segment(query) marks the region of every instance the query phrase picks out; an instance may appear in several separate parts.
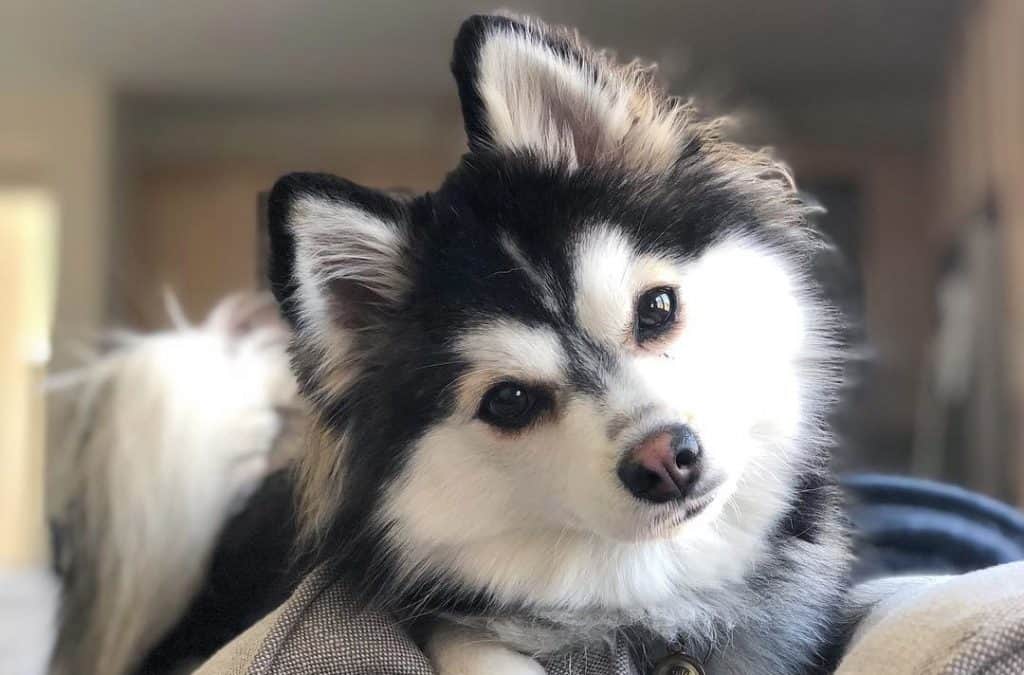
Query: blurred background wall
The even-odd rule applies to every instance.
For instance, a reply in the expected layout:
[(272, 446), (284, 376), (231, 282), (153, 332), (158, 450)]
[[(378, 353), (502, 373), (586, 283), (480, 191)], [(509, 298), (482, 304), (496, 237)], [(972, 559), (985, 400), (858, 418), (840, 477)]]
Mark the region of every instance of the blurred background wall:
[[(524, 0), (513, 8), (577, 27), (594, 43), (614, 48), (621, 57), (656, 60), (673, 91), (702, 97), (715, 110), (739, 111), (745, 140), (773, 146), (794, 168), (800, 185), (831, 208), (822, 225), (840, 242), (862, 284), (872, 356), (846, 417), (846, 465), (935, 474), (1024, 504), (1024, 433), (1015, 422), (1024, 403), (1024, 190), (1024, 4), (1014, 0), (866, 0), (835, 2), (818, 0), (556, 1)], [(147, 330), (167, 325), (160, 290), (171, 287), (191, 316), (198, 317), (226, 292), (261, 284), (258, 195), (286, 170), (327, 170), (373, 186), (430, 189), (454, 165), (464, 145), (453, 84), (447, 70), (451, 41), (462, 18), (488, 7), (462, 0), (359, 3), (252, 0), (88, 3), (8, 0), (0, 12), (0, 184), (31, 184), (53, 192), (60, 218), (60, 277), (56, 317), (55, 368), (73, 362), (69, 346), (113, 325)], [(973, 314), (951, 324), (943, 290), (967, 287)], [(985, 325), (985, 331), (963, 330), (963, 323)], [(980, 285), (977, 269), (991, 272)], [(949, 355), (970, 349), (959, 362)]]

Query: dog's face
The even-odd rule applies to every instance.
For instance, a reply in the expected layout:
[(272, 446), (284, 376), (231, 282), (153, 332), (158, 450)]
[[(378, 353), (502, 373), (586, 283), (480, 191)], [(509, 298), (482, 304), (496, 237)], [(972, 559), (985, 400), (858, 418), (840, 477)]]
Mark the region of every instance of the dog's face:
[[(437, 192), (403, 202), (328, 176), (294, 175), (280, 181), (271, 199), (274, 287), (296, 329), (294, 359), (305, 390), (319, 412), (325, 440), (303, 463), (307, 526), (321, 535), (362, 538), (401, 580), (452, 574), (459, 582), (508, 598), (541, 596), (555, 602), (601, 568), (620, 579), (587, 601), (630, 592), (629, 574), (651, 580), (666, 570), (627, 569), (673, 547), (742, 552), (754, 548), (789, 499), (837, 376), (829, 345), (830, 320), (806, 278), (808, 239), (799, 228), (805, 215), (783, 175), (765, 158), (728, 144), (691, 110), (663, 97), (639, 70), (618, 68), (565, 35), (538, 25), (491, 17), (467, 21), (456, 43), (455, 65), (472, 150)], [(713, 575), (690, 565), (687, 575)]]

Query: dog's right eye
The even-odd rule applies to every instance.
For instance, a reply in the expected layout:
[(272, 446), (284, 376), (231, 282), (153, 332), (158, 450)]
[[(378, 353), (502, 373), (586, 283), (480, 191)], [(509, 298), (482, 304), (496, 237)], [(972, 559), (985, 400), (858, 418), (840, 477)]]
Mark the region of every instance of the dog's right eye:
[(494, 426), (506, 429), (518, 429), (527, 425), (535, 417), (538, 410), (538, 396), (527, 387), (515, 382), (503, 382), (492, 387), (483, 397), (478, 415), (482, 420)]
[(664, 333), (676, 322), (678, 311), (675, 290), (669, 287), (659, 287), (647, 291), (639, 298), (636, 311), (635, 330), (637, 341), (642, 343), (655, 338)]

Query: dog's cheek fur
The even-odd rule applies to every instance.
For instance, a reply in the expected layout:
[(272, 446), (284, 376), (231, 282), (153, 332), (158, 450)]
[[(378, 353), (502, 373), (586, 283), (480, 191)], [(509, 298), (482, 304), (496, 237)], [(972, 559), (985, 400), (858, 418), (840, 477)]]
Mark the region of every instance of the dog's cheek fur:
[[(582, 395), (562, 402), (556, 419), (513, 437), (502, 435), (482, 422), (449, 420), (434, 427), (414, 446), (405, 470), (390, 488), (382, 521), (398, 524), (391, 532), (396, 546), (408, 558), (411, 566), (430, 558), (436, 566), (456, 565), (476, 585), (502, 584), (501, 574), (489, 577), (508, 555), (490, 546), (505, 537), (512, 546), (524, 536), (524, 529), (532, 530), (537, 541), (575, 531), (579, 533), (597, 532), (611, 539), (634, 541), (639, 523), (634, 502), (618, 484), (613, 471), (621, 451), (604, 433), (605, 415), (598, 403)], [(436, 559), (437, 550), (450, 551), (460, 562)], [(502, 593), (508, 599), (514, 594)]]
[(821, 394), (819, 383), (807, 380), (801, 364), (815, 345), (811, 317), (817, 309), (802, 297), (800, 282), (785, 259), (743, 238), (726, 238), (683, 267), (679, 291), (683, 327), (671, 344), (634, 360), (642, 380), (659, 402), (690, 423), (700, 435), (710, 467), (726, 471), (735, 478), (752, 462), (760, 462), (769, 482), (778, 471), (791, 476), (808, 450), (796, 442), (803, 430), (805, 418), (813, 418), (816, 411), (804, 404)]

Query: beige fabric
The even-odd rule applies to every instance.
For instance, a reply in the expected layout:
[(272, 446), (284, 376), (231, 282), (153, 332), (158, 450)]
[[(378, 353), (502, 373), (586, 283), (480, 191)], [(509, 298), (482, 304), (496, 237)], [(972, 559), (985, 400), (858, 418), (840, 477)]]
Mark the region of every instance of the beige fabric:
[(234, 640), (223, 647), (201, 666), (193, 675), (246, 675), (256, 654), (261, 648), (268, 634), (276, 627), (281, 625), (281, 618), (286, 606), (293, 601), (288, 602), (269, 614), (260, 621)]
[[(859, 627), (836, 675), (1024, 675), (1024, 561), (995, 567), (962, 576), (919, 578), (901, 586), (878, 603)], [(878, 582), (857, 591), (862, 594), (878, 590)], [(893, 580), (886, 580), (891, 591)]]
[(315, 573), (304, 581), (286, 603), (223, 648), (198, 670), (195, 675), (296, 675), (308, 673), (335, 673), (339, 675), (432, 675), (429, 663), (393, 621), (376, 612), (359, 610), (341, 586), (327, 582), (323, 575)]
[[(395, 621), (381, 612), (359, 607), (344, 586), (331, 582), (323, 573), (314, 572), (299, 587), (287, 602), (218, 652), (197, 671), (194, 675), (300, 675), (326, 673), (334, 675), (434, 675), (428, 660)], [(619, 644), (609, 651), (592, 650), (568, 656), (546, 665), (549, 675), (635, 675), (628, 652), (624, 645)]]
[[(836, 675), (1024, 675), (1024, 563), (1013, 563), (958, 577), (922, 577), (879, 580), (859, 587), (852, 596), (855, 612), (867, 612)], [(303, 675), (311, 673), (331, 673), (337, 675), (433, 675), (429, 663), (396, 622), (382, 613), (359, 608), (343, 586), (330, 583), (324, 575), (315, 572), (302, 583), (290, 600), (212, 657), (196, 675)], [(627, 650), (620, 643), (607, 652), (579, 654), (545, 665), (549, 675), (636, 675)]]

